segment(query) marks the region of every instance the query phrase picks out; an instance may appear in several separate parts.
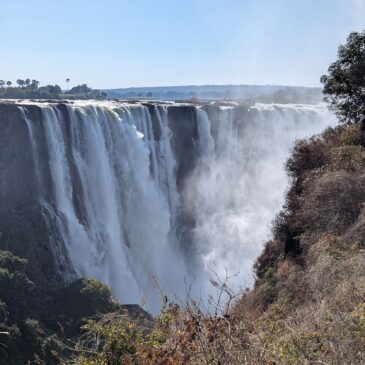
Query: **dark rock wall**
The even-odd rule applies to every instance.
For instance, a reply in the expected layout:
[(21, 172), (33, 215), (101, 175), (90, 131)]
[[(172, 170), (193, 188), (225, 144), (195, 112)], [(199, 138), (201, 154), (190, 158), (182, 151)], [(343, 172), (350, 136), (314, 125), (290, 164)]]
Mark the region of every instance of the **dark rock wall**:
[[(28, 259), (28, 274), (32, 280), (45, 287), (62, 287), (73, 274), (71, 267), (67, 262), (67, 252), (52, 211), (52, 206), (45, 207), (40, 204), (41, 193), (48, 201), (52, 201), (52, 195), (46, 141), (42, 126), (42, 113), (40, 108), (32, 105), (24, 107), (25, 114), (32, 126), (33, 135), (37, 141), (36, 152), (32, 144), (29, 129), (20, 109), (15, 104), (0, 104), (0, 242), (0, 249), (9, 250), (18, 255)], [(35, 173), (39, 168), (41, 179)], [(36, 162), (36, 155), (40, 156)]]
[(181, 191), (185, 179), (189, 173), (195, 166), (197, 155), (197, 143), (198, 137), (196, 111), (195, 108), (191, 106), (170, 106), (168, 109), (168, 114), (169, 126), (172, 136), (172, 145), (177, 163), (177, 185), (178, 191)]

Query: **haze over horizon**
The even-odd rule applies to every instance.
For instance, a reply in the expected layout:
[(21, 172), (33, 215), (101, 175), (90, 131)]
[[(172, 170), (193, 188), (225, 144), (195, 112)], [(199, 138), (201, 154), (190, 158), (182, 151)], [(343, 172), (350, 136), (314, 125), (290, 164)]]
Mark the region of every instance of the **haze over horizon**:
[(1, 21), (0, 26), (2, 53), (0, 60), (0, 79), (15, 81), (19, 78), (34, 78), (45, 84), (58, 84), (65, 88), (65, 78), (71, 78), (70, 86), (86, 83), (95, 88), (114, 88), (187, 85), (234, 84), (320, 86), (319, 78), (336, 58), (338, 44), (344, 43), (349, 31), (361, 31), (364, 27), (365, 0), (309, 0), (301, 1), (279, 0), (239, 0), (188, 0), (183, 2), (162, 0), (150, 1), (146, 0), (128, 1), (106, 0), (102, 2), (94, 0), (73, 2), (69, 0), (57, 4), (46, 0), (29, 1), (25, 0), (2, 0), (0, 4)]

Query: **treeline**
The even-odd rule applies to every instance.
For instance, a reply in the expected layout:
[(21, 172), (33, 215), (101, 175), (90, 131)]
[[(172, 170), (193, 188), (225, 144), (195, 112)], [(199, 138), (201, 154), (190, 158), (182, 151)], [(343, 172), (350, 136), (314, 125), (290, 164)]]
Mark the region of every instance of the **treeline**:
[(87, 84), (78, 85), (67, 91), (63, 92), (60, 86), (56, 84), (54, 85), (50, 85), (40, 86), (40, 82), (34, 79), (32, 80), (28, 78), (26, 79), (17, 79), (16, 84), (14, 87), (12, 81), (0, 80), (0, 99), (105, 99), (108, 95), (100, 90), (95, 90), (87, 86)]
[(97, 89), (93, 89), (87, 86), (87, 84), (81, 84), (83, 85), (78, 85), (72, 88), (62, 96), (66, 97), (70, 99), (76, 98), (81, 99), (105, 99), (107, 96), (107, 94)]
[(0, 98), (5, 98), (10, 99), (17, 98), (15, 99), (36, 98), (59, 98), (62, 91), (59, 85), (48, 85), (40, 87), (40, 82), (34, 79), (32, 80), (28, 78), (24, 80), (19, 78), (16, 82), (17, 86), (13, 86), (13, 83), (10, 81), (0, 80)]

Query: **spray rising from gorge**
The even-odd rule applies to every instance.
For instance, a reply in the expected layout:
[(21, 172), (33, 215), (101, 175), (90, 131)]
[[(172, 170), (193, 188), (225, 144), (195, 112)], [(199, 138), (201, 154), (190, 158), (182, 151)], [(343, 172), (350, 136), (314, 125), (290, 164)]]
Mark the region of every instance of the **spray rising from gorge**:
[[(234, 104), (226, 106), (160, 103), (81, 102), (60, 104), (23, 102), (7, 106), (7, 125), (3, 126), (2, 139), (12, 142), (12, 151), (3, 154), (1, 179), (4, 208), (11, 212), (1, 228), (3, 242), (14, 238), (13, 223), (37, 216), (36, 223), (27, 226), (17, 234), (28, 239), (26, 256), (35, 258), (34, 272), (43, 279), (62, 285), (78, 277), (94, 277), (109, 285), (114, 295), (124, 303), (140, 303), (145, 299), (148, 309), (156, 311), (160, 304), (160, 293), (154, 283), (169, 294), (173, 292), (183, 299), (188, 283), (194, 282), (192, 295), (205, 297), (211, 292), (209, 276), (213, 271), (219, 276), (239, 273), (231, 284), (235, 287), (249, 285), (252, 281), (252, 265), (270, 234), (270, 224), (282, 205), (287, 182), (284, 164), (296, 139), (310, 136), (336, 123), (323, 106), (258, 104), (250, 106)], [(32, 247), (41, 234), (53, 264), (45, 263)], [(24, 155), (23, 162), (8, 166), (6, 160)], [(21, 188), (19, 180), (26, 181)]]

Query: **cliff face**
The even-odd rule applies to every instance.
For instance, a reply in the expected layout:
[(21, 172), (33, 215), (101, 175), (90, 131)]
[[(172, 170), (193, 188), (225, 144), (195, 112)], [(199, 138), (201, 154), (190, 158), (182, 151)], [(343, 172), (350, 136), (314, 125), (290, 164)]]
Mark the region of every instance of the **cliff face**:
[[(48, 170), (48, 181), (46, 186), (40, 186), (34, 172), (36, 163), (46, 166), (47, 156), (44, 135), (37, 138), (41, 142), (38, 147), (43, 159), (34, 160), (33, 148), (29, 134), (30, 132), (28, 125), (25, 121), (24, 111), (14, 104), (6, 104), (0, 103), (0, 123), (1, 127), (0, 140), (0, 172), (0, 195), (1, 199), (0, 220), (0, 245), (1, 249), (9, 250), (22, 257), (26, 257), (30, 261), (29, 270), (34, 281), (49, 287), (63, 285), (67, 280), (67, 276), (63, 274), (68, 271), (61, 263), (63, 259), (59, 260), (61, 252), (65, 252), (64, 244), (58, 234), (57, 224), (52, 219), (40, 202), (40, 196), (39, 192), (42, 187), (46, 193), (50, 190), (49, 175)], [(41, 110), (38, 106), (31, 105), (26, 108), (27, 115), (34, 123), (34, 131), (39, 131), (39, 126), (42, 122)]]
[[(76, 154), (84, 152), (75, 152), (77, 142), (74, 128), (82, 128), (83, 109), (70, 109), (70, 105), (61, 103), (1, 102), (0, 107), (0, 155), (1, 208), (0, 213), (0, 248), (9, 250), (29, 261), (28, 269), (30, 276), (39, 286), (60, 288), (78, 276), (70, 259), (68, 243), (60, 223), (66, 217), (57, 213), (57, 197), (60, 181), (55, 181), (55, 166), (70, 175), (71, 202), (77, 219), (87, 225), (87, 213), (85, 205), (85, 185)], [(139, 107), (132, 105), (124, 110), (122, 104), (115, 103), (112, 107), (133, 123), (145, 134), (144, 139), (154, 146), (150, 152), (150, 170), (165, 190), (175, 190), (177, 195), (182, 193), (187, 179), (196, 166), (200, 156), (197, 114), (197, 107), (193, 105), (170, 105), (163, 108), (151, 103)], [(184, 200), (172, 196), (174, 192), (166, 192), (170, 204), (177, 199), (178, 209), (176, 220), (177, 235), (181, 235), (181, 246), (185, 246), (186, 250), (191, 246), (191, 231), (195, 226), (195, 220)], [(223, 113), (218, 105), (209, 105), (202, 108), (201, 114), (207, 112), (212, 136), (217, 141)], [(48, 123), (53, 130), (59, 129), (62, 145), (52, 156), (52, 135), (46, 127)], [(236, 128), (238, 121), (243, 119), (248, 109), (247, 105), (234, 109), (232, 116)], [(88, 110), (90, 121), (95, 117), (102, 119), (102, 109)], [(88, 144), (89, 135), (81, 133), (83, 148)], [(57, 155), (66, 162), (65, 166), (57, 166)], [(51, 112), (51, 117), (58, 119), (52, 121), (45, 112), (48, 108)], [(168, 180), (168, 174), (173, 174), (174, 181)], [(57, 179), (62, 180), (62, 175), (57, 175)], [(125, 110), (131, 115), (124, 116)], [(222, 122), (229, 123), (228, 119)]]
[[(1, 184), (2, 188), (0, 193), (2, 204), (5, 209), (1, 210), (0, 215), (3, 221), (4, 215), (9, 208), (15, 208), (25, 202), (29, 202), (36, 199), (36, 185), (33, 176), (33, 163), (30, 142), (27, 127), (21, 114), (21, 110), (15, 105), (0, 104), (1, 110), (0, 116), (1, 130), (0, 142), (1, 154)], [(31, 107), (29, 110), (35, 120), (41, 120), (40, 111), (37, 107)], [(24, 176), (30, 177), (24, 180)]]
[(194, 169), (199, 153), (197, 149), (197, 142), (199, 138), (198, 133), (197, 125), (196, 108), (189, 106), (173, 106), (168, 109), (168, 115), (169, 125), (172, 135), (172, 144), (177, 164), (177, 187), (180, 192), (184, 184), (184, 180), (190, 171)]
[[(273, 215), (279, 209), (287, 180), (282, 165), (295, 139), (320, 131), (329, 124), (326, 110), (320, 106), (296, 105), (193, 104), (100, 102), (94, 101), (57, 102), (20, 101), (0, 103), (0, 249), (7, 249), (29, 260), (28, 271), (30, 277), (38, 286), (57, 289), (80, 277), (93, 277), (110, 286), (114, 296), (123, 302), (139, 303), (143, 295), (156, 311), (160, 305), (160, 297), (150, 277), (156, 279), (163, 288), (185, 294), (185, 279), (196, 281), (196, 295), (209, 296), (208, 268), (222, 273), (224, 266), (242, 274), (236, 281), (237, 286), (250, 276), (252, 264), (259, 253)], [(250, 232), (250, 225), (258, 229), (254, 237)], [(263, 179), (263, 171), (270, 171)]]
[[(70, 258), (67, 241), (60, 227), (60, 221), (66, 219), (57, 213), (57, 200), (58, 188), (53, 169), (57, 163), (52, 153), (52, 149), (49, 132), (46, 127), (47, 117), (44, 112), (45, 108), (42, 104), (1, 102), (0, 107), (0, 187), (1, 206), (0, 213), (0, 248), (11, 251), (17, 255), (27, 258), (29, 275), (40, 287), (56, 289), (65, 285), (80, 275), (75, 270)], [(196, 146), (198, 141), (195, 106), (172, 106), (166, 109), (168, 125), (171, 135), (171, 142), (164, 140), (161, 144), (170, 142), (176, 164), (170, 168), (175, 169), (177, 191), (181, 190), (186, 177), (194, 167), (198, 154)], [(68, 173), (70, 177), (71, 202), (78, 220), (85, 223), (88, 219), (84, 198), (85, 188), (73, 148), (75, 136), (73, 128), (82, 114), (73, 115), (67, 104), (52, 103), (46, 108), (51, 109), (58, 121), (50, 121), (51, 129), (56, 128), (58, 122), (61, 134), (63, 151), (57, 150), (58, 154), (65, 153), (60, 158), (66, 160)], [(152, 104), (147, 104), (148, 116), (136, 116), (132, 122), (138, 124), (138, 119), (148, 118), (144, 122), (152, 124), (143, 128), (152, 129), (149, 136), (147, 132), (143, 139), (148, 139), (153, 143), (159, 144), (161, 139), (169, 137), (164, 130), (163, 110)], [(151, 160), (151, 168), (157, 168)], [(164, 184), (175, 183), (165, 180)], [(162, 158), (167, 156), (157, 156), (156, 159)], [(83, 112), (79, 108), (76, 113)], [(143, 113), (144, 107), (139, 107)], [(102, 113), (100, 109), (95, 113)], [(181, 216), (185, 215), (182, 209)], [(63, 179), (59, 174), (58, 179)], [(113, 105), (118, 109), (119, 105)], [(88, 138), (85, 134), (82, 138)], [(84, 144), (88, 143), (85, 139)]]

